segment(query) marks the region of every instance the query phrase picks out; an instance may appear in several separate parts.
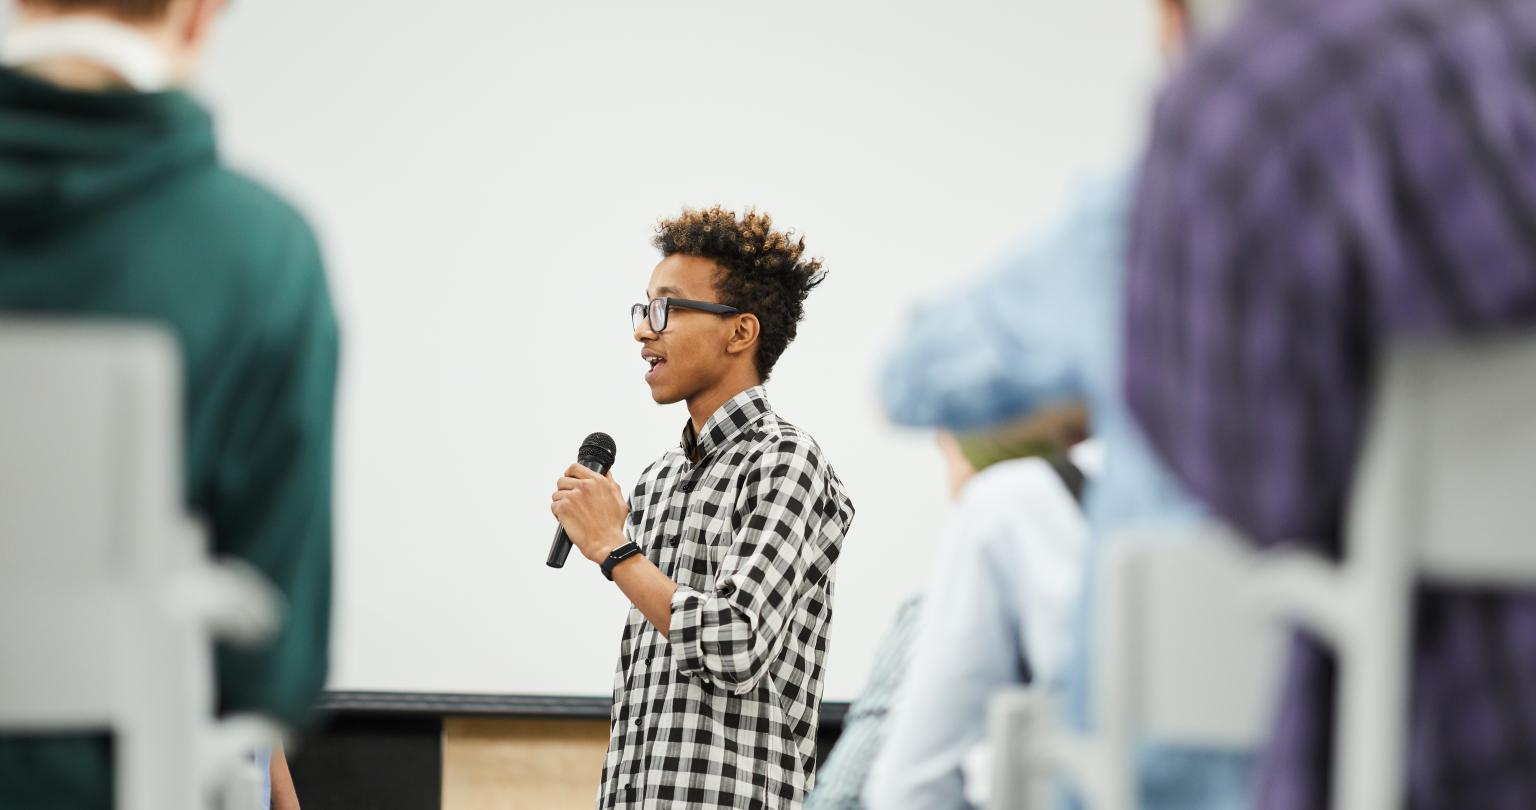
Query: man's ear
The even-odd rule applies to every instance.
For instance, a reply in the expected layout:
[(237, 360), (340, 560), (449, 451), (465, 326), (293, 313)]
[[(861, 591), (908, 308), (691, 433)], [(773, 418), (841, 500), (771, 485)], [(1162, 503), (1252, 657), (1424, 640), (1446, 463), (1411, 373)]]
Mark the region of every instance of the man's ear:
[(193, 0), (191, 12), (187, 16), (184, 24), (178, 34), (183, 43), (190, 46), (195, 46), (205, 42), (218, 15), (226, 4), (226, 0)]
[(754, 351), (760, 338), (760, 323), (755, 315), (747, 313), (734, 316), (731, 320), (732, 325), (726, 348), (728, 354), (737, 354), (748, 351)]
[(1177, 61), (1186, 53), (1191, 35), (1191, 20), (1185, 0), (1159, 0), (1159, 46), (1165, 61)]

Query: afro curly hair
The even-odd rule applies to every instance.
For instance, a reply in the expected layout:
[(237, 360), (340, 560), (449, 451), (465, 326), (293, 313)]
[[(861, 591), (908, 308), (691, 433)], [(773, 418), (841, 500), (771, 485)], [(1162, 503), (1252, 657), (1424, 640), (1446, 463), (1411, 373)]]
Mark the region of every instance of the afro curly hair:
[(714, 281), (723, 303), (758, 317), (761, 331), (754, 364), (761, 380), (767, 381), (780, 356), (796, 336), (798, 323), (803, 319), (805, 298), (826, 278), (821, 259), (804, 259), (804, 238), (796, 238), (793, 231), (775, 231), (770, 216), (750, 209), (738, 215), (717, 205), (707, 209), (686, 209), (676, 218), (662, 220), (657, 226), (654, 244), (666, 257), (679, 254), (712, 260), (722, 268)]

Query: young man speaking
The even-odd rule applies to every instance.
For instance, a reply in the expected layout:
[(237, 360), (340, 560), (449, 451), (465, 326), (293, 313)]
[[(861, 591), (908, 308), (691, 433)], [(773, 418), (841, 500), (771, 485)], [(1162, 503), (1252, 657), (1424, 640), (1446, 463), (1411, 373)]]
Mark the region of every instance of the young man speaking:
[(853, 515), (853, 505), (813, 439), (772, 412), (762, 386), (795, 333), (806, 296), (823, 278), (819, 260), (802, 259), (804, 243), (774, 230), (768, 216), (749, 211), (741, 217), (717, 207), (661, 222), (655, 242), (664, 257), (651, 274), (646, 304), (635, 304), (631, 317), (654, 401), (663, 404), (686, 402), (690, 416), (679, 448), (668, 452), (643, 472), (627, 505), (616, 482), (574, 464), (559, 481), (551, 509), (582, 554), (600, 567), (634, 604), (621, 639), (608, 750), (597, 807), (796, 808), (814, 781), (816, 734), (830, 619), (834, 564)]

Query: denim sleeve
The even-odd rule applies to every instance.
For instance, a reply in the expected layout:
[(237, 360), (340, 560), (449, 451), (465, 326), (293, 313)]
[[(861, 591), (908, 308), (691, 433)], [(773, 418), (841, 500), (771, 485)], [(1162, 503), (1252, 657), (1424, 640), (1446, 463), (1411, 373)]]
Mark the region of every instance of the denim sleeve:
[(983, 428), (1021, 418), (1042, 405), (1059, 400), (1080, 400), (1084, 395), (1084, 376), (1096, 344), (1108, 339), (1100, 335), (1101, 311), (1122, 275), (1125, 198), (1123, 181), (1086, 184), (1061, 218), (973, 283), (915, 309), (883, 367), (880, 383), (883, 404), (890, 418), (901, 424), (962, 430)]

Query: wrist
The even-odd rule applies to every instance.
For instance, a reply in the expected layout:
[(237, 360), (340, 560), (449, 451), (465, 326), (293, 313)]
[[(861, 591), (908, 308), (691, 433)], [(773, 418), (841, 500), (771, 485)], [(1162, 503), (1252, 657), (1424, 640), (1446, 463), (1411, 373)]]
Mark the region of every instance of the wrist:
[(601, 572), (610, 581), (614, 581), (614, 573), (619, 567), (627, 565), (634, 559), (644, 555), (637, 544), (627, 541), (610, 553), (600, 567)]
[(598, 553), (594, 557), (593, 562), (601, 564), (617, 549), (629, 542), (629, 538), (622, 529), (618, 529), (604, 535), (603, 541), (596, 545)]

